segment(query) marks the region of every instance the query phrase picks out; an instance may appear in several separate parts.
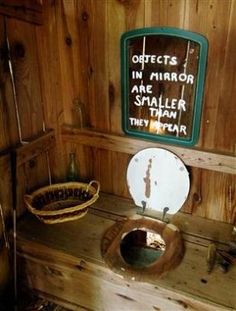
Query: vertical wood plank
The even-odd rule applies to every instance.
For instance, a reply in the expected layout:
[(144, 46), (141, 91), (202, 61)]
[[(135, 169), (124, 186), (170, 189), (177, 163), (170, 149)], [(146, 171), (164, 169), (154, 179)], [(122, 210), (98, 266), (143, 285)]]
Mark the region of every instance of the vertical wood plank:
[(145, 24), (146, 26), (153, 27), (157, 26), (162, 27), (162, 26), (177, 27), (183, 28), (185, 11), (186, 4), (186, 0), (180, 0), (176, 1), (170, 0), (153, 0), (149, 1), (146, 1), (145, 4), (146, 15)]
[(85, 65), (82, 71), (86, 83), (86, 87), (88, 91), (88, 96), (86, 104), (85, 102), (89, 117), (89, 124), (93, 127), (103, 130), (109, 130), (109, 116), (107, 71), (107, 51), (106, 46), (107, 42), (106, 19), (107, 1), (100, 1), (96, 2), (89, 0), (91, 1), (80, 1), (78, 5), (79, 31), (80, 56)]
[(112, 158), (110, 152), (102, 149), (98, 150), (94, 149), (94, 175), (96, 180), (100, 181), (101, 185), (101, 191), (111, 193), (113, 192), (113, 186), (112, 182), (113, 178), (112, 174), (110, 173), (110, 169), (112, 169), (112, 162), (111, 164)]
[(128, 164), (132, 156), (119, 153), (112, 152), (112, 176), (113, 192), (117, 194), (118, 196), (131, 198), (128, 188), (127, 184), (127, 180), (126, 176)]
[[(235, 43), (236, 31), (236, 5), (235, 1), (229, 1), (223, 4), (228, 8), (227, 14), (221, 13), (225, 17), (222, 17), (222, 24), (224, 20), (225, 25), (224, 40), (221, 41), (219, 48), (222, 50), (222, 46), (224, 47), (223, 51), (226, 53), (221, 55), (218, 54), (217, 57), (223, 58), (223, 62), (221, 62), (222, 69), (218, 75), (219, 91), (219, 98), (216, 121), (215, 141), (214, 148), (218, 150), (229, 151), (234, 152), (235, 140), (236, 118), (236, 106), (234, 100), (233, 100), (236, 96), (236, 87), (235, 89), (236, 81), (235, 71), (236, 65), (236, 58), (232, 56), (236, 54), (236, 47)], [(218, 25), (218, 14), (215, 18), (215, 26), (218, 30), (218, 32), (222, 31), (222, 26)], [(225, 22), (225, 19), (228, 19), (228, 23)]]
[(56, 14), (57, 10), (56, 6), (61, 4), (58, 2), (48, 2), (50, 1), (44, 3), (45, 23), (41, 26), (36, 28), (36, 44), (38, 53), (39, 71), (40, 83), (42, 95), (44, 120), (46, 127), (55, 129), (55, 133), (57, 141), (57, 146), (54, 152), (51, 152), (50, 162), (54, 178), (61, 178), (65, 173), (65, 162), (62, 161), (65, 150), (60, 140), (59, 134), (61, 125), (64, 121), (63, 98), (63, 93), (62, 74), (60, 64), (60, 58), (58, 41), (57, 18), (59, 19)]
[[(73, 102), (75, 98), (79, 98), (81, 86), (80, 83), (80, 73), (81, 69), (80, 58), (79, 49), (80, 51), (78, 31), (77, 22), (77, 1), (63, 1), (55, 7), (56, 21), (56, 29), (58, 36), (58, 40), (56, 43), (58, 47), (58, 51), (59, 63), (61, 73), (61, 85), (63, 86), (63, 90), (61, 99), (64, 109), (64, 120), (66, 123), (73, 124), (73, 111)], [(75, 126), (78, 124), (74, 124)]]
[(107, 87), (109, 95), (110, 117), (110, 127), (111, 131), (117, 133), (121, 132), (121, 107), (120, 84), (121, 79), (120, 74), (120, 40), (122, 33), (129, 30), (133, 28), (140, 28), (144, 27), (144, 17), (143, 13), (145, 8), (145, 1), (123, 1), (113, 0), (108, 2), (108, 8), (107, 12), (108, 18), (107, 24), (108, 32), (108, 40), (107, 45), (108, 53), (108, 65), (109, 83)]
[(0, 124), (1, 129), (0, 133), (1, 141), (0, 140), (1, 149), (7, 149), (11, 144), (15, 144), (19, 139), (16, 123), (16, 116), (14, 106), (14, 100), (13, 96), (11, 79), (10, 74), (8, 60), (8, 53), (5, 34), (5, 29), (4, 22), (7, 26), (7, 20), (0, 16), (1, 26), (1, 30), (0, 34), (1, 40), (0, 47), (1, 51), (0, 66), (0, 91), (1, 89), (0, 97), (1, 125)]
[(91, 17), (93, 21), (93, 25), (92, 30), (90, 34), (90, 55), (91, 67), (92, 71), (91, 78), (89, 82), (89, 87), (91, 96), (90, 99), (90, 103), (93, 107), (93, 113), (95, 114), (90, 116), (95, 120), (94, 125), (97, 128), (105, 131), (110, 130), (109, 117), (110, 112), (110, 108), (108, 98), (108, 70), (107, 72), (108, 63), (107, 38), (107, 1), (92, 3), (93, 12)]
[(1, 176), (5, 178), (0, 178), (0, 202), (2, 206), (5, 219), (9, 218), (12, 214), (12, 203), (11, 184), (11, 179), (10, 160), (9, 155), (4, 156), (0, 157), (0, 168)]
[(193, 213), (197, 211), (195, 210), (199, 210), (202, 202), (202, 170), (197, 168), (192, 167), (188, 167), (190, 182), (190, 189), (187, 200), (186, 201), (184, 205), (182, 206), (181, 211), (192, 214)]
[[(235, 220), (235, 193), (236, 177), (221, 173), (213, 172), (208, 173), (204, 172), (203, 175), (203, 184), (206, 185), (202, 190), (202, 194), (203, 200), (202, 204), (204, 207), (205, 213), (204, 217), (211, 219), (228, 222), (229, 223), (233, 223)], [(195, 212), (198, 214), (198, 211)]]
[[(107, 90), (109, 95), (108, 100), (108, 104), (110, 108), (109, 122), (110, 124), (110, 132), (122, 133), (121, 124), (121, 102), (120, 83), (121, 79), (120, 72), (120, 40), (122, 33), (131, 29), (144, 27), (144, 17), (145, 1), (141, 0), (122, 1), (116, 0), (108, 1), (107, 2), (108, 6), (107, 13), (107, 23), (106, 27), (108, 31), (107, 49), (108, 65), (108, 79)], [(118, 195), (123, 196), (129, 196), (126, 183), (127, 155), (120, 155), (122, 154), (111, 152), (110, 166), (107, 170), (111, 172), (111, 177), (112, 191)]]
[(17, 99), (21, 124), (22, 138), (26, 140), (42, 131), (43, 125), (42, 99), (39, 80), (39, 76), (37, 52), (37, 48), (35, 44), (36, 37), (35, 36), (35, 26), (19, 21), (12, 19), (8, 19), (7, 24), (7, 30), (9, 39), (15, 79)]
[[(217, 120), (219, 106), (222, 106), (220, 84), (221, 86), (221, 78), (224, 72), (223, 61), (226, 55), (225, 50), (221, 47), (226, 45), (227, 35), (227, 31), (229, 24), (231, 1), (228, 0), (218, 1), (211, 0), (213, 1), (197, 1), (187, 2), (186, 19), (185, 26), (194, 31), (201, 33), (206, 36), (209, 42), (209, 48), (208, 63), (205, 90), (205, 97), (203, 109), (201, 136), (199, 146), (200, 146), (210, 149), (214, 149), (218, 145), (218, 138), (221, 134), (222, 128)], [(230, 100), (227, 104), (228, 109), (231, 105)], [(217, 150), (226, 150), (223, 146)], [(224, 120), (226, 120), (226, 115), (222, 114)], [(202, 22), (199, 23), (200, 18)], [(230, 134), (228, 139), (230, 140)]]
[(7, 104), (10, 98), (11, 94), (6, 94), (7, 88), (6, 89), (7, 80), (9, 83), (8, 66), (6, 56), (6, 48), (4, 34), (4, 19), (1, 15), (0, 18), (0, 150), (7, 148), (10, 144), (10, 135), (8, 131), (9, 125), (7, 122)]

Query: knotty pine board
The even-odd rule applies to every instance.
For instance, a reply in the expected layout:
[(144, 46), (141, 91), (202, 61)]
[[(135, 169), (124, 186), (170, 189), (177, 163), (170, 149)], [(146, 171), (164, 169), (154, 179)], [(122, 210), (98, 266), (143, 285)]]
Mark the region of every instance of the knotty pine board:
[[(129, 302), (133, 302), (134, 310), (139, 310), (137, 306), (151, 310), (150, 302), (157, 307), (159, 302), (162, 310), (167, 310), (164, 305), (174, 308), (172, 304), (176, 299), (183, 302), (176, 305), (174, 310), (184, 310), (187, 306), (192, 310), (210, 310), (217, 307), (208, 305), (201, 305), (201, 302), (219, 304), (222, 310), (236, 307), (236, 297), (232, 294), (232, 290), (236, 289), (236, 268), (232, 268), (229, 273), (224, 274), (216, 266), (211, 274), (207, 273), (206, 257), (208, 243), (212, 240), (218, 241), (218, 247), (222, 247), (230, 239), (232, 226), (222, 223), (211, 221), (205, 221), (199, 218), (186, 215), (180, 216), (173, 220), (184, 232), (186, 251), (184, 258), (180, 266), (162, 278), (146, 283), (133, 282), (124, 280), (112, 272), (103, 261), (100, 250), (101, 240), (105, 232), (116, 220), (131, 216), (135, 211), (132, 204), (128, 201), (108, 195), (101, 195), (100, 202), (94, 204), (94, 209), (83, 218), (77, 221), (53, 225), (46, 225), (41, 223), (32, 215), (25, 215), (18, 224), (18, 230), (17, 241), (19, 258), (23, 258), (23, 262), (20, 266), (22, 278), (26, 278), (29, 286), (51, 295), (60, 297), (73, 303), (82, 305), (93, 310), (109, 310), (113, 301), (122, 301), (114, 293), (119, 293), (128, 297), (124, 310), (128, 310)], [(169, 294), (162, 294), (166, 289)], [(110, 301), (107, 297), (112, 297)]]
[[(166, 26), (177, 27), (200, 33), (206, 36), (209, 42), (209, 53), (203, 104), (203, 111), (200, 138), (197, 148), (203, 151), (211, 151), (215, 153), (235, 154), (235, 128), (236, 120), (235, 105), (232, 99), (235, 98), (234, 77), (236, 63), (233, 57), (235, 48), (234, 42), (236, 6), (235, 1), (228, 0), (222, 1), (201, 1), (133, 0), (129, 1), (107, 0), (97, 2), (82, 0), (78, 1), (63, 1), (51, 3), (44, 3), (44, 24), (36, 29), (37, 42), (39, 57), (40, 81), (47, 124), (56, 130), (58, 146), (54, 155), (55, 176), (61, 179), (65, 177), (68, 160), (68, 153), (76, 150), (80, 164), (82, 178), (89, 179), (94, 177), (99, 178), (104, 190), (125, 197), (129, 196), (125, 183), (124, 174), (129, 156), (118, 152), (98, 151), (94, 148), (80, 146), (76, 144), (67, 142), (65, 147), (60, 138), (60, 125), (66, 122), (71, 125), (80, 127), (78, 116), (73, 103), (74, 99), (78, 99), (84, 112), (83, 117), (84, 125), (92, 128), (96, 131), (102, 131), (112, 134), (121, 134), (120, 52), (120, 37), (123, 32), (136, 28)], [(235, 218), (235, 181), (234, 177), (194, 168), (190, 168), (191, 176), (191, 197), (185, 210), (200, 216), (229, 222), (233, 222)], [(106, 174), (101, 171), (105, 170)]]

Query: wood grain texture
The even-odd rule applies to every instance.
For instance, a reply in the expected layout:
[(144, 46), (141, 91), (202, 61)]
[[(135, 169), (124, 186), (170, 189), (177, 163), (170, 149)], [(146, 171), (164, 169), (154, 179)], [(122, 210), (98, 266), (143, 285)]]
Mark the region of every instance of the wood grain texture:
[[(26, 272), (24, 282), (30, 285), (34, 290), (39, 291), (43, 297), (53, 297), (57, 302), (67, 306), (72, 310), (107, 311), (113, 310), (120, 311), (122, 306), (123, 311), (161, 310), (166, 311), (172, 310), (179, 311), (183, 311), (187, 308), (192, 311), (209, 311), (214, 310), (218, 311), (229, 310), (231, 309), (214, 303), (209, 304), (205, 301), (198, 301), (191, 297), (187, 297), (178, 293), (158, 287), (159, 286), (142, 285), (142, 289), (132, 283), (121, 281), (118, 276), (112, 276), (107, 280), (103, 278), (95, 276), (95, 268), (91, 273), (87, 272), (79, 271), (80, 268), (75, 269), (58, 264), (45, 262), (44, 260), (34, 260), (35, 258), (28, 257), (19, 260), (21, 267), (24, 267)], [(84, 261), (86, 268), (87, 270), (88, 262)], [(63, 301), (60, 300), (63, 296)]]
[[(46, 128), (53, 128), (55, 131), (57, 146), (51, 154), (51, 167), (53, 171), (53, 177), (58, 179), (62, 177), (62, 170), (65, 175), (65, 161), (63, 161), (66, 150), (62, 145), (58, 133), (58, 129), (61, 123), (64, 119), (64, 112), (62, 106), (64, 93), (62, 81), (62, 76), (67, 76), (62, 74), (60, 62), (61, 56), (60, 58), (61, 49), (59, 45), (59, 37), (57, 28), (60, 18), (58, 10), (58, 6), (60, 2), (49, 3), (48, 1), (44, 3), (45, 23), (41, 26), (36, 28), (36, 43), (38, 55), (39, 75), (42, 98), (43, 117)], [(56, 166), (57, 170), (53, 170)]]
[(5, 29), (5, 25), (4, 18), (0, 15), (1, 34), (0, 41), (0, 49), (1, 53), (0, 62), (0, 81), (1, 85), (0, 90), (1, 90), (0, 101), (1, 105), (0, 106), (1, 124), (0, 122), (1, 129), (0, 134), (1, 139), (0, 140), (1, 150), (8, 148), (11, 144), (15, 144), (19, 140), (19, 136), (17, 131), (15, 110), (14, 109), (14, 101), (12, 89), (12, 85), (10, 76), (8, 60), (8, 54), (6, 42)]
[(28, 22), (35, 24), (39, 24), (39, 25), (43, 23), (42, 6), (41, 0), (2, 0), (0, 2), (0, 14), (19, 19)]
[[(234, 217), (232, 212), (230, 218), (225, 203), (231, 201), (230, 210), (235, 211), (234, 177), (203, 171), (194, 167), (215, 169), (229, 173), (233, 171), (231, 166), (234, 161), (235, 143), (234, 139), (235, 125), (235, 104), (230, 98), (234, 98), (234, 69), (235, 65), (231, 55), (234, 55), (235, 9), (235, 2), (228, 0), (220, 1), (165, 1), (159, 0), (141, 1), (120, 1), (114, 0), (94, 2), (90, 1), (70, 1), (50, 4), (44, 4), (46, 16), (45, 25), (37, 29), (38, 46), (43, 43), (43, 49), (39, 49), (40, 57), (40, 64), (46, 64), (49, 69), (46, 74), (42, 65), (40, 70), (42, 79), (45, 113), (51, 127), (56, 127), (58, 132), (63, 120), (76, 127), (80, 127), (78, 115), (73, 103), (74, 98), (77, 98), (83, 110), (83, 124), (98, 131), (104, 131), (110, 134), (122, 134), (121, 123), (120, 64), (120, 37), (123, 32), (131, 29), (143, 27), (174, 26), (201, 33), (206, 36), (209, 42), (209, 54), (200, 138), (197, 148), (205, 152), (203, 158), (195, 150), (182, 159), (192, 166), (191, 170), (191, 192), (190, 199), (184, 209), (188, 212), (193, 212), (204, 217), (211, 217), (232, 222)], [(99, 141), (91, 148), (70, 140), (65, 148), (60, 143), (55, 159), (60, 165), (56, 166), (57, 177), (63, 178), (66, 173), (66, 167), (69, 153), (75, 148), (77, 151), (83, 178), (88, 179), (92, 176), (99, 178), (104, 190), (119, 195), (129, 197), (125, 183), (125, 173), (129, 157), (129, 153), (123, 154), (118, 150), (108, 151), (97, 151)], [(208, 152), (232, 155), (229, 159), (229, 163), (224, 166), (224, 158), (207, 160)], [(216, 189), (225, 189), (217, 193), (218, 203), (216, 208), (214, 196)], [(140, 140), (140, 148), (145, 147), (145, 143)], [(206, 197), (202, 197), (202, 189), (208, 189), (203, 192)], [(209, 190), (208, 175), (211, 186)], [(88, 137), (91, 141), (96, 138)]]
[[(187, 308), (192, 311), (210, 311), (214, 309), (217, 311), (230, 310), (229, 308), (220, 306), (213, 303), (210, 305), (205, 301), (196, 301), (193, 297), (189, 297), (154, 286), (143, 285), (141, 289), (131, 283), (119, 281), (119, 277), (113, 277), (111, 281), (99, 277), (95, 277), (93, 270), (92, 273), (81, 272), (77, 269), (69, 268), (60, 265), (38, 260), (36, 262), (29, 257), (20, 260), (21, 266), (24, 266), (27, 273), (25, 282), (31, 285), (34, 290), (39, 290), (42, 296), (53, 297), (59, 304), (61, 301), (61, 297), (63, 297), (62, 305), (66, 305), (72, 310), (89, 310), (110, 311), (108, 310), (120, 311), (122, 305), (122, 310), (127, 311), (157, 310), (170, 311), (168, 310), (182, 311)], [(42, 283), (40, 279), (45, 281)], [(73, 284), (73, 291), (71, 286)]]
[(8, 19), (7, 24), (7, 30), (9, 41), (16, 89), (17, 98), (17, 102), (19, 110), (19, 115), (23, 140), (26, 140), (42, 131), (43, 127), (43, 121), (42, 100), (39, 79), (37, 48), (35, 44), (36, 39), (35, 34), (35, 26), (12, 19)]
[(184, 28), (185, 15), (186, 9), (186, 5), (188, 1), (184, 0), (176, 1), (166, 0), (162, 0), (154, 1), (156, 0), (152, 0), (150, 1), (146, 1), (145, 3), (146, 17), (146, 21), (145, 25), (146, 27), (165, 26), (173, 27)]
[(0, 150), (2, 150), (6, 148), (10, 145), (10, 136), (8, 131), (7, 112), (7, 107), (8, 95), (12, 95), (6, 93), (6, 85), (9, 81), (9, 76), (7, 70), (8, 66), (7, 64), (5, 54), (6, 56), (6, 48), (4, 34), (4, 19), (1, 15), (0, 18), (0, 49), (1, 53), (0, 62)]
[(108, 150), (130, 154), (134, 154), (143, 149), (148, 148), (155, 147), (164, 148), (169, 150), (173, 152), (177, 155), (184, 161), (186, 165), (232, 174), (236, 174), (236, 157), (233, 155), (216, 154), (216, 153), (204, 151), (196, 149), (182, 148), (180, 147), (163, 145), (157, 142), (142, 141), (138, 139), (133, 138), (129, 138), (123, 135), (112, 135), (95, 131), (87, 130), (80, 130), (64, 126), (62, 132), (63, 140), (95, 147)]
[[(0, 162), (1, 176), (5, 178), (0, 178), (0, 202), (2, 206), (3, 212), (6, 219), (8, 223), (12, 214), (12, 210), (11, 208), (12, 204), (11, 185), (11, 176), (10, 163), (10, 159), (9, 155), (5, 155), (0, 157)], [(1, 228), (1, 232), (2, 234), (2, 230)]]
[[(121, 122), (120, 61), (120, 36), (127, 30), (144, 27), (173, 26), (200, 33), (206, 36), (209, 42), (209, 51), (200, 138), (196, 150), (183, 149), (172, 146), (159, 145), (177, 152), (189, 166), (191, 181), (191, 188), (188, 200), (181, 209), (192, 219), (198, 218), (196, 226), (199, 231), (204, 218), (235, 224), (236, 218), (235, 139), (236, 110), (234, 99), (236, 94), (235, 81), (236, 61), (234, 56), (236, 52), (235, 37), (236, 33), (236, 2), (232, 0), (181, 0), (177, 1), (165, 0), (64, 0), (62, 1), (43, 1), (44, 23), (40, 27), (13, 19), (7, 19), (7, 28), (11, 47), (24, 139), (28, 139), (42, 131), (44, 122), (46, 127), (55, 129), (57, 148), (49, 155), (55, 181), (65, 179), (69, 152), (75, 151), (78, 159), (81, 179), (88, 180), (95, 178), (101, 182), (102, 190), (122, 197), (129, 198), (126, 182), (126, 172), (128, 161), (133, 153), (149, 145), (141, 139), (137, 144), (130, 138), (116, 142), (117, 135), (122, 135)], [(44, 278), (48, 280), (50, 294), (65, 294), (67, 300), (75, 299), (75, 305), (91, 303), (87, 308), (96, 309), (96, 304), (105, 305), (108, 297), (119, 306), (123, 304), (129, 310), (140, 302), (143, 309), (184, 310), (187, 306), (189, 310), (213, 310), (211, 306), (153, 287), (143, 292), (134, 283), (127, 285), (117, 277), (113, 283), (110, 272), (94, 268), (87, 272), (78, 271), (84, 264), (70, 270), (73, 262), (78, 264), (77, 254), (68, 255), (67, 242), (79, 227), (68, 226), (67, 238), (62, 234), (48, 232), (48, 242), (52, 248), (59, 235), (62, 241), (59, 252), (53, 251), (33, 243), (26, 245), (22, 239), (20, 247), (27, 253), (25, 263), (29, 273), (29, 282), (38, 289), (45, 290)], [(178, 272), (180, 276), (178, 287), (190, 288), (193, 293), (201, 296), (206, 294), (211, 301), (218, 299), (223, 305), (236, 303), (228, 295), (236, 285), (228, 283), (228, 277), (217, 272), (213, 277), (200, 270), (204, 265), (206, 249), (205, 245), (192, 248), (189, 257), (189, 269), (181, 268)], [(19, 141), (18, 137), (10, 77), (2, 54), (4, 42), (3, 31), (3, 17), (0, 15), (0, 47), (1, 51), (0, 70), (0, 150), (5, 150)], [(48, 183), (46, 160), (45, 153), (19, 167), (18, 211), (23, 213), (22, 194)], [(81, 252), (83, 256), (103, 267), (102, 259), (97, 260), (100, 245), (99, 241), (105, 226), (113, 222), (98, 217), (81, 229), (84, 248)], [(0, 168), (2, 174), (0, 197), (6, 215), (11, 215), (11, 187), (9, 159), (5, 154), (0, 160)], [(83, 125), (99, 132), (94, 134), (90, 131), (74, 139), (71, 135), (61, 137), (61, 125), (66, 122), (74, 127), (81, 127), (80, 117), (75, 101), (76, 98), (83, 112)], [(216, 221), (210, 225), (216, 242), (223, 236), (217, 230), (222, 227)], [(99, 298), (89, 301), (87, 297), (91, 295), (91, 289), (100, 294)], [(58, 268), (54, 262), (48, 264), (51, 257), (65, 262)], [(70, 286), (74, 281), (79, 293), (75, 298)], [(171, 287), (177, 276), (173, 274), (165, 285)], [(218, 293), (219, 297), (214, 296), (216, 284), (224, 284)], [(112, 206), (120, 211), (120, 202), (111, 201)], [(189, 219), (184, 219), (183, 225), (192, 224)], [(208, 222), (201, 231), (207, 231)], [(78, 238), (73, 246), (78, 247)], [(68, 269), (68, 256), (71, 261)], [(107, 135), (98, 136), (105, 131)], [(193, 236), (194, 246), (197, 239)], [(41, 259), (36, 258), (40, 252)], [(131, 291), (135, 287), (134, 295)], [(232, 282), (232, 274), (229, 278)]]
[[(16, 90), (16, 97), (19, 110), (19, 114), (22, 136), (23, 140), (31, 140), (44, 130), (44, 109), (42, 101), (38, 54), (36, 42), (36, 26), (15, 19), (5, 18), (6, 32), (10, 46), (10, 53)], [(5, 32), (2, 15), (0, 21), (1, 21), (0, 56), (0, 79), (1, 83), (0, 110), (0, 142), (1, 156), (9, 156), (10, 151), (17, 146), (19, 147), (19, 135), (16, 117), (16, 112), (13, 94), (13, 87), (11, 82), (6, 45)], [(39, 148), (30, 144), (22, 146), (18, 149), (19, 165), (17, 173), (18, 179), (17, 200), (18, 204), (17, 208), (19, 216), (24, 210), (23, 199), (23, 194), (31, 189), (48, 183), (47, 164), (43, 142)], [(8, 175), (1, 163), (0, 168), (3, 175), (2, 188), (2, 200), (7, 202), (4, 206), (7, 214), (10, 214), (12, 209), (11, 196), (11, 181), (8, 182)], [(10, 171), (10, 160), (6, 162)], [(30, 7), (33, 3), (27, 2)]]
[[(24, 258), (25, 265), (20, 265), (24, 276), (28, 278), (28, 284), (32, 287), (52, 295), (60, 297), (88, 308), (99, 310), (109, 310), (116, 300), (112, 289), (120, 290), (124, 288), (121, 294), (134, 299), (133, 305), (134, 310), (152, 310), (150, 301), (164, 310), (172, 310), (185, 309), (183, 304), (167, 305), (173, 303), (178, 295), (183, 296), (180, 300), (185, 302), (189, 309), (204, 310), (203, 306), (197, 303), (205, 302), (204, 308), (216, 308), (209, 304), (214, 303), (220, 304), (219, 309), (235, 308), (235, 299), (231, 293), (231, 289), (235, 287), (235, 270), (233, 266), (229, 274), (223, 274), (216, 266), (212, 273), (208, 275), (206, 262), (207, 246), (212, 239), (218, 241), (217, 247), (221, 248), (231, 235), (232, 226), (222, 223), (217, 227), (215, 222), (179, 213), (175, 218), (174, 223), (179, 224), (184, 232), (186, 254), (180, 266), (160, 279), (150, 280), (146, 283), (133, 282), (127, 282), (109, 270), (104, 263), (100, 253), (101, 241), (105, 231), (115, 223), (115, 218), (123, 215), (132, 216), (135, 212), (134, 205), (115, 197), (105, 195), (101, 200), (94, 204), (94, 208), (104, 211), (105, 213), (95, 215), (89, 214), (79, 221), (52, 226), (45, 226), (32, 216), (28, 216), (19, 224), (18, 245), (19, 255)], [(132, 304), (128, 304), (123, 310), (132, 310)], [(113, 219), (104, 215), (113, 215)], [(217, 289), (220, 283), (221, 290)], [(169, 295), (164, 294), (165, 289)], [(90, 301), (87, 297), (91, 297)]]
[[(112, 271), (123, 276), (127, 280), (134, 280), (141, 282), (150, 282), (151, 279), (156, 280), (167, 274), (170, 270), (174, 270), (181, 262), (184, 256), (185, 249), (182, 237), (180, 231), (171, 229), (165, 223), (140, 216), (140, 218), (132, 219), (127, 219), (117, 222), (105, 232), (101, 242), (101, 250), (102, 256), (105, 262)], [(159, 234), (165, 242), (166, 247), (164, 252), (156, 262), (155, 260), (150, 264), (143, 265), (141, 269), (134, 269), (136, 264), (128, 263), (123, 256), (119, 256), (120, 252), (122, 253), (121, 246), (121, 240), (123, 240), (127, 233), (133, 233), (133, 240), (125, 247), (132, 248), (135, 242), (137, 247), (141, 245), (148, 248), (146, 241), (146, 237), (142, 235), (141, 241), (139, 241), (137, 229), (140, 233), (145, 234), (142, 228), (147, 228), (145, 231)], [(135, 235), (134, 230), (136, 230), (136, 237)]]
[(30, 141), (25, 144), (21, 145), (16, 148), (17, 162), (17, 166), (19, 166), (26, 163), (49, 150), (55, 147), (56, 142), (55, 141), (54, 131), (52, 130), (45, 133), (42, 133), (36, 137), (31, 141)]
[[(102, 143), (109, 143), (109, 150), (101, 150), (101, 139), (88, 132), (79, 142), (65, 136), (61, 139), (61, 124), (66, 123), (81, 128), (80, 116), (74, 101), (76, 99), (83, 112), (83, 125), (99, 132), (105, 132), (109, 135), (121, 135), (120, 50), (120, 36), (127, 30), (144, 27), (173, 26), (200, 33), (206, 36), (209, 42), (209, 52), (200, 138), (196, 151), (187, 149), (178, 154), (188, 164), (191, 176), (191, 188), (188, 202), (181, 208), (187, 212), (204, 217), (226, 221), (231, 223), (235, 221), (235, 178), (234, 174), (235, 150), (235, 87), (235, 34), (236, 6), (235, 1), (227, 0), (218, 1), (192, 0), (173, 1), (169, 0), (107, 0), (101, 1), (83, 0), (43, 1), (44, 25), (38, 26), (7, 18), (7, 23), (17, 85), (17, 91), (24, 138), (28, 139), (41, 131), (44, 122), (47, 128), (54, 128), (57, 146), (50, 156), (50, 160), (55, 180), (65, 180), (69, 153), (76, 149), (82, 179), (89, 180), (94, 177), (100, 180), (103, 190), (124, 197), (129, 197), (125, 176), (128, 162), (134, 152), (148, 146), (140, 139), (138, 147), (133, 145), (133, 140), (127, 139), (120, 149), (116, 142), (107, 138)], [(18, 135), (9, 73), (6, 69), (6, 63), (1, 57), (0, 78), (1, 83), (0, 108), (0, 151), (18, 142)], [(45, 155), (38, 162), (36, 174), (40, 184), (47, 181)], [(36, 171), (27, 165), (21, 168), (23, 176), (27, 179), (31, 179), (31, 172)], [(0, 17), (1, 32), (0, 36), (1, 52), (4, 43), (3, 32), (3, 17)], [(27, 183), (23, 177), (19, 180), (23, 191)], [(165, 148), (177, 148), (173, 146), (159, 145)], [(213, 153), (223, 157), (211, 157)], [(34, 182), (28, 188), (36, 184), (36, 176)]]
[[(187, 200), (181, 209), (183, 211), (211, 219), (235, 223), (236, 204), (235, 199), (235, 184), (236, 180), (233, 171), (228, 169), (235, 161), (235, 157), (228, 157), (229, 161), (225, 168), (217, 165), (215, 166), (212, 161), (219, 159), (217, 155), (215, 156), (211, 153), (204, 152), (194, 153), (187, 149), (182, 149), (178, 147), (172, 147), (168, 146), (168, 149), (180, 156), (186, 164), (192, 166), (189, 167), (191, 186), (189, 195)], [(131, 155), (146, 147), (164, 147), (158, 144), (140, 141), (117, 135), (110, 135), (93, 131), (79, 130), (64, 127), (65, 133), (64, 140), (78, 146), (84, 145), (94, 147), (94, 153), (87, 153), (87, 158), (86, 166), (81, 168), (85, 170), (89, 167), (90, 171), (89, 176), (101, 181), (101, 189), (110, 193), (114, 193), (120, 196), (126, 197), (130, 197), (127, 187), (126, 176), (126, 171)], [(109, 178), (101, 173), (107, 174), (107, 168), (109, 164), (106, 150), (100, 150), (101, 148), (111, 150), (113, 158), (118, 166), (111, 172), (112, 179), (107, 179)], [(222, 160), (227, 158), (222, 154), (221, 163), (225, 163)], [(230, 175), (222, 173), (225, 169)], [(210, 168), (210, 170), (203, 170), (199, 168)], [(193, 159), (193, 154), (198, 157)], [(211, 189), (217, 189), (216, 193)], [(80, 153), (77, 155), (80, 160)], [(66, 132), (70, 134), (67, 137)], [(203, 186), (207, 183), (207, 187)]]

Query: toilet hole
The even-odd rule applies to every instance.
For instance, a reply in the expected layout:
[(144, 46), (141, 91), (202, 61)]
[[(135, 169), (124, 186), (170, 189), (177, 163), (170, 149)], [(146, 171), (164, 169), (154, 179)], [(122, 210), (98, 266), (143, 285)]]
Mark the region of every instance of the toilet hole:
[(147, 230), (136, 229), (130, 232), (123, 237), (120, 244), (120, 249), (121, 255), (126, 263), (130, 265), (135, 268), (143, 268), (147, 267), (153, 263), (160, 258), (160, 256), (164, 253), (166, 246), (164, 241), (160, 235)]

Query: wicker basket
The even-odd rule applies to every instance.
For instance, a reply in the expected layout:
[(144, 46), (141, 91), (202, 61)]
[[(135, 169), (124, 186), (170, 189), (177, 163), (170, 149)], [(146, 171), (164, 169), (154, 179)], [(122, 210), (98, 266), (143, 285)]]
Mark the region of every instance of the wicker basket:
[[(71, 182), (55, 184), (44, 187), (39, 189), (35, 191), (30, 195), (24, 195), (24, 201), (28, 210), (32, 213), (43, 222), (47, 224), (61, 223), (78, 219), (84, 216), (88, 212), (88, 207), (92, 204), (98, 199), (99, 195), (100, 185), (98, 181), (93, 180), (89, 184), (85, 183), (77, 182)], [(96, 189), (93, 185), (92, 184), (96, 185)]]

